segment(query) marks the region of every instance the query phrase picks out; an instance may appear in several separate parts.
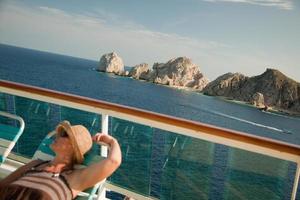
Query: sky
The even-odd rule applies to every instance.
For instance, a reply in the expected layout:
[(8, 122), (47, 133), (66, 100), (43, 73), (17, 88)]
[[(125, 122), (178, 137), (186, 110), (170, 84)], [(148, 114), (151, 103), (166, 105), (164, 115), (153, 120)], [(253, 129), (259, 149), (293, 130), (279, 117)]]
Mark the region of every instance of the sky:
[(70, 1), (58, 0), (0, 0), (0, 43), (51, 52), (99, 61), (102, 55), (114, 51), (121, 57), (126, 66), (132, 66), (142, 63), (148, 63), (151, 67), (155, 62), (164, 63), (173, 58), (181, 56), (185, 56), (192, 59), (193, 63), (199, 66), (201, 72), (211, 80), (227, 72), (238, 72), (248, 76), (260, 75), (268, 68), (276, 68), (295, 80), (300, 81), (300, 1), (296, 0), (125, 0), (96, 0), (82, 1), (76, 0)]

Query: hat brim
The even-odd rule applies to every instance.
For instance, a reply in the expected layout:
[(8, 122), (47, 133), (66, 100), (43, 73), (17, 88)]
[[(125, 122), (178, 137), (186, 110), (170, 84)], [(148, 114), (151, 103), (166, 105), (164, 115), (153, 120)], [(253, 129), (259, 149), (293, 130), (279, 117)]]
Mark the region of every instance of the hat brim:
[(81, 163), (83, 162), (84, 158), (83, 154), (81, 153), (78, 145), (76, 140), (74, 130), (72, 128), (71, 124), (67, 121), (63, 121), (56, 127), (56, 131), (58, 135), (59, 134), (64, 130), (67, 133), (69, 137), (74, 151), (75, 157), (75, 162), (80, 164)]

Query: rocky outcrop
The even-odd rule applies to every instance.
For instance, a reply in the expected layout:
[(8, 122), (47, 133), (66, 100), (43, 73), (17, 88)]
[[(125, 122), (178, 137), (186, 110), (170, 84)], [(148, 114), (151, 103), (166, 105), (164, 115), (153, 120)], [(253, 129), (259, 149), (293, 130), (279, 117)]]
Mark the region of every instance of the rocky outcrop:
[(199, 71), (199, 67), (193, 63), (189, 58), (185, 57), (180, 57), (172, 59), (166, 63), (155, 63), (153, 66), (153, 70), (150, 70), (148, 64), (144, 63), (134, 66), (129, 72), (124, 70), (124, 65), (122, 59), (114, 52), (107, 54), (103, 55), (100, 60), (98, 70), (103, 72), (114, 73), (121, 76), (127, 76), (131, 77), (135, 79), (144, 80), (155, 83), (159, 84), (168, 85), (172, 87), (187, 88), (191, 88), (195, 90), (200, 91), (208, 84), (209, 80)]
[(133, 67), (130, 71), (128, 76), (129, 76), (135, 79), (147, 80), (151, 77), (149, 77), (150, 73), (151, 72), (147, 63), (143, 63), (138, 65), (137, 65)]
[(241, 74), (231, 74), (231, 73), (221, 76), (214, 81), (209, 84), (204, 88), (203, 93), (205, 94), (217, 96), (223, 96), (238, 100), (247, 102), (251, 102), (254, 94), (258, 92), (264, 96), (264, 102), (266, 105), (281, 109), (299, 113), (300, 111), (300, 83), (297, 82), (289, 78), (283, 74), (279, 71), (274, 69), (267, 69), (264, 73), (258, 76), (250, 77), (246, 77)]
[(123, 75), (124, 73), (124, 65), (122, 59), (114, 52), (110, 53), (109, 53), (102, 56), (99, 63), (98, 71), (104, 72), (113, 73), (120, 75)]
[(166, 63), (155, 63), (153, 66), (153, 70), (148, 77), (148, 81), (150, 81), (159, 84), (167, 85), (175, 87), (192, 88), (200, 91), (207, 85), (209, 81), (203, 75), (199, 70), (198, 66), (192, 63), (190, 59), (185, 57), (177, 57), (179, 58), (172, 59)]
[(250, 101), (251, 104), (259, 108), (261, 108), (265, 107), (264, 95), (262, 93), (256, 92), (252, 97), (252, 99)]
[(244, 76), (243, 74), (237, 73), (226, 73), (215, 80), (211, 82), (204, 88), (203, 93), (208, 95), (217, 96), (224, 96), (230, 98), (235, 99), (241, 96), (241, 89), (244, 83), (247, 81), (248, 77)]

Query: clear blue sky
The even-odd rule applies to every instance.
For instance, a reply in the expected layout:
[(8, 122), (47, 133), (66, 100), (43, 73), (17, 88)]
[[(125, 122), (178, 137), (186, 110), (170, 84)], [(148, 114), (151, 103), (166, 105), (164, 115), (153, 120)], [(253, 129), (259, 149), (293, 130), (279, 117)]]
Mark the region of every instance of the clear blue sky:
[(25, 0), (21, 1), (4, 0), (0, 2), (0, 43), (8, 44), (63, 54), (95, 60), (99, 60), (103, 54), (114, 51), (120, 55), (127, 66), (132, 66), (144, 62), (151, 66), (155, 62), (166, 62), (173, 57), (186, 56), (192, 59), (194, 63), (200, 66), (200, 70), (211, 80), (227, 72), (239, 72), (249, 76), (261, 74), (268, 68), (276, 68), (295, 80), (300, 81), (300, 1), (296, 0), (147, 0), (129, 0), (125, 1), (107, 0), (72, 1), (40, 0)]

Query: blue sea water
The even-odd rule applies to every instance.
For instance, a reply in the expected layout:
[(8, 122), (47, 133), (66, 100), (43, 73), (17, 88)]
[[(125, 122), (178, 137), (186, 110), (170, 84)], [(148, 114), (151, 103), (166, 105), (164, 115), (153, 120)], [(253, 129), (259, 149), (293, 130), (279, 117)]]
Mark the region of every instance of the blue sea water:
[(95, 71), (98, 63), (94, 61), (49, 53), (14, 47), (6, 45), (0, 45), (0, 78), (3, 79), (51, 89), (80, 95), (125, 105), (144, 109), (182, 118), (189, 119), (214, 125), (258, 135), (280, 140), (295, 144), (300, 144), (300, 133), (299, 118), (262, 112), (252, 107), (247, 106), (225, 101), (218, 98), (206, 96), (199, 93), (175, 89), (122, 77)]
[[(219, 98), (206, 96), (199, 93), (175, 89), (163, 86), (98, 72), (96, 70), (98, 62), (94, 61), (16, 47), (0, 44), (0, 79), (8, 80), (89, 97), (152, 111), (205, 123), (275, 139), (294, 144), (300, 145), (300, 119), (294, 117), (262, 112), (252, 107), (222, 100)], [(151, 180), (151, 195), (166, 199), (239, 199), (237, 193), (233, 188), (238, 188), (239, 180), (243, 179), (251, 185), (249, 178), (259, 176), (253, 171), (249, 170), (248, 176), (243, 175), (236, 166), (226, 174), (222, 173), (226, 168), (228, 160), (223, 157), (232, 158), (232, 154), (242, 156), (243, 152), (229, 150), (220, 145), (213, 146), (207, 143), (195, 142), (184, 137), (169, 136), (168, 138), (159, 134), (154, 133), (151, 137), (155, 139), (151, 146), (152, 150), (148, 156), (153, 159), (167, 148), (161, 147), (169, 141), (173, 141), (167, 145), (172, 146), (172, 142), (177, 143), (178, 148), (168, 150), (168, 155), (177, 154), (166, 161), (165, 157), (150, 164), (160, 170), (153, 170), (147, 179)], [(172, 175), (184, 172), (184, 176), (179, 174), (177, 181), (185, 181), (189, 178), (193, 184), (188, 193), (180, 192), (185, 195), (193, 193), (189, 192), (195, 190), (194, 185), (213, 185), (211, 189), (206, 189), (206, 194), (200, 197), (190, 196), (181, 196), (172, 192), (182, 189), (172, 182)], [(204, 151), (209, 155), (204, 162), (189, 162), (180, 160), (180, 150), (186, 145), (197, 147), (200, 155)], [(283, 182), (278, 183), (271, 178), (266, 176), (263, 182), (272, 186), (273, 182), (280, 188), (287, 187), (289, 191), (291, 183), (284, 186)], [(204, 177), (196, 175), (199, 171), (208, 174), (212, 174), (213, 178), (218, 180), (211, 183)], [(287, 165), (288, 173), (292, 176), (294, 172), (294, 166)], [(161, 179), (156, 179), (158, 175), (165, 177), (165, 182), (161, 183)], [(289, 196), (280, 193), (283, 199), (288, 199)], [(128, 158), (128, 163), (135, 162), (134, 158)], [(230, 175), (230, 183), (224, 181)], [(264, 196), (259, 196), (255, 199), (267, 198)], [(203, 145), (208, 148), (202, 149)], [(166, 143), (160, 144), (163, 140)], [(203, 194), (202, 191), (196, 194)], [(140, 138), (141, 142), (145, 138)], [(227, 192), (225, 196), (223, 190)]]

